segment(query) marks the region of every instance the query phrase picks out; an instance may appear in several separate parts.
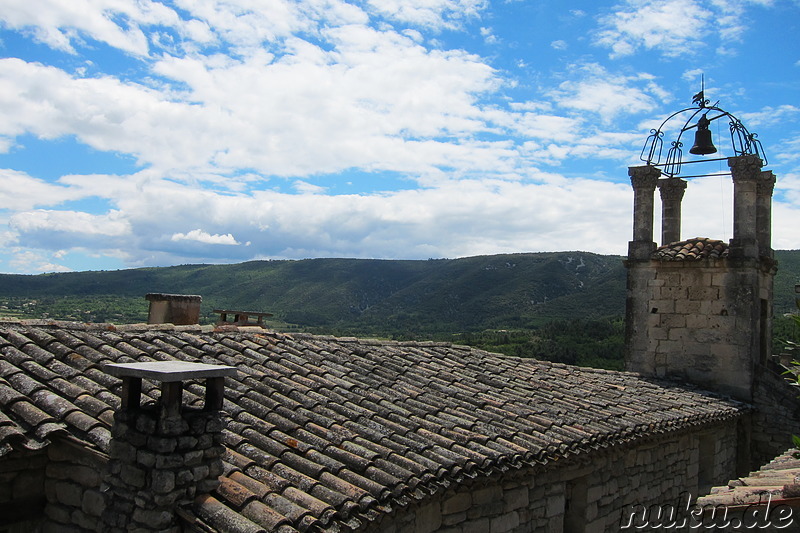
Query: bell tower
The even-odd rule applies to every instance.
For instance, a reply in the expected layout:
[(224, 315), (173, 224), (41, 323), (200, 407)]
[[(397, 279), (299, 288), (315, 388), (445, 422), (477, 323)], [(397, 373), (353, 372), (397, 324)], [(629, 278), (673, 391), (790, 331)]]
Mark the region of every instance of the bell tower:
[[(701, 93), (694, 99), (697, 106), (672, 115), (658, 130), (653, 130), (641, 155), (646, 165), (630, 167), (629, 174), (634, 192), (633, 238), (629, 245), (627, 261), (626, 334), (626, 369), (650, 376), (689, 382), (699, 387), (746, 401), (751, 401), (757, 365), (764, 365), (771, 353), (773, 281), (776, 265), (771, 244), (771, 206), (775, 177), (771, 171), (761, 170), (766, 163), (760, 143), (735, 117), (704, 100)], [(681, 239), (681, 203), (685, 193), (691, 193), (688, 178), (706, 177), (704, 173), (681, 177), (681, 168), (687, 165), (726, 159), (733, 186), (733, 237), (727, 242), (705, 238)], [(708, 160), (682, 161), (680, 135), (695, 128), (696, 138), (691, 153), (705, 155), (716, 153), (707, 123), (721, 119), (729, 119), (734, 156)], [(691, 114), (670, 148), (665, 162), (661, 164), (661, 140), (666, 122), (683, 112)], [(654, 240), (654, 197), (656, 188), (660, 192), (662, 229), (660, 246)], [(699, 123), (691, 124), (701, 112)]]

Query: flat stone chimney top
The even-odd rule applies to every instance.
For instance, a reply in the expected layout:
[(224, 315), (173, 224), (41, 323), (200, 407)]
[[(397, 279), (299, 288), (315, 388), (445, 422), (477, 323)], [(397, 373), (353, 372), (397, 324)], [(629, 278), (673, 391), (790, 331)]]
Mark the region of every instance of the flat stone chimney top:
[(202, 379), (232, 376), (236, 375), (236, 368), (230, 366), (180, 361), (158, 361), (154, 362), (128, 363), (114, 363), (105, 365), (107, 373), (119, 377), (128, 377), (148, 379), (159, 382), (170, 382), (183, 381), (191, 379)]
[(224, 394), (224, 377), (235, 376), (237, 371), (235, 367), (182, 361), (157, 361), (153, 362), (106, 364), (105, 371), (109, 374), (122, 378), (123, 382), (121, 397), (123, 411), (139, 408), (142, 388), (142, 378), (162, 383), (162, 408), (169, 414), (177, 414), (180, 410), (183, 386), (182, 381), (194, 379), (206, 379), (205, 410), (221, 410)]

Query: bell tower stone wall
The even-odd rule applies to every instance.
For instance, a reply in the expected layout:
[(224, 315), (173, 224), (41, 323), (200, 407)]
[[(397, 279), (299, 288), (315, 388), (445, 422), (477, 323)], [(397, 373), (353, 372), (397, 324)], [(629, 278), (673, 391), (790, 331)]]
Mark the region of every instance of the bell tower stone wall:
[[(771, 202), (774, 174), (762, 171), (759, 157), (746, 155), (728, 158), (734, 185), (734, 218), (733, 237), (728, 244), (710, 239), (680, 240), (680, 205), (687, 182), (673, 178), (661, 178), (658, 168), (651, 166), (632, 167), (629, 171), (634, 192), (634, 239), (629, 243), (626, 309), (626, 368), (645, 375), (687, 381), (703, 388), (746, 401), (752, 401), (756, 366), (765, 364), (770, 354), (772, 323), (773, 279), (776, 267), (771, 246)], [(653, 241), (653, 195), (657, 186), (662, 194), (662, 242), (659, 248)]]

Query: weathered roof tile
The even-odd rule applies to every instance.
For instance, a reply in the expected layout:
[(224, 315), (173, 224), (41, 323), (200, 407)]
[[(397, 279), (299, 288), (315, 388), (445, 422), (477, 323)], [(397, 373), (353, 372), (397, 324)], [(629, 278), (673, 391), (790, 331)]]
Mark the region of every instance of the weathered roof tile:
[[(225, 470), (220, 487), (214, 494), (200, 496), (190, 511), (208, 527), (222, 531), (343, 531), (364, 526), (392, 507), (400, 507), (468, 477), (487, 475), (572, 454), (593, 453), (598, 447), (740, 415), (744, 406), (672, 385), (641, 380), (638, 376), (500, 356), (465, 347), (433, 343), (405, 343), (235, 330), (213, 332), (201, 328), (139, 327), (121, 328), (12, 322), (0, 325), (0, 454), (45, 446), (49, 437), (65, 433), (102, 452), (109, 450), (114, 409), (119, 407), (120, 380), (103, 372), (105, 363), (171, 359), (231, 364), (241, 370), (235, 378), (227, 378), (224, 406), (231, 418), (223, 434)], [(183, 392), (188, 403), (200, 403), (204, 388), (192, 381)], [(159, 387), (144, 380), (145, 403), (159, 399)]]

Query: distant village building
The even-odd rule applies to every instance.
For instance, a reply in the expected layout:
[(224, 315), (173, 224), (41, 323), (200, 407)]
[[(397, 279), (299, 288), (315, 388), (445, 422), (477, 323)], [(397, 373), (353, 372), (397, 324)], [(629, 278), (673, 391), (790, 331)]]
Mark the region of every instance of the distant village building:
[[(753, 160), (732, 158), (738, 229), (729, 245), (698, 239), (657, 249), (652, 237), (653, 195), (660, 179), (654, 167), (631, 169), (635, 198), (635, 227), (628, 260), (628, 372), (614, 372), (493, 354), (465, 346), (428, 342), (400, 342), (279, 333), (249, 325), (93, 325), (39, 321), (3, 322), (0, 332), (0, 531), (207, 531), (261, 533), (376, 531), (392, 533), (466, 532), (569, 532), (621, 531), (633, 508), (676, 502), (687, 495), (699, 495), (785, 451), (800, 422), (795, 392), (781, 377), (767, 350), (774, 268), (767, 224), (770, 179)], [(184, 305), (172, 294), (158, 312), (169, 317), (169, 304)]]

